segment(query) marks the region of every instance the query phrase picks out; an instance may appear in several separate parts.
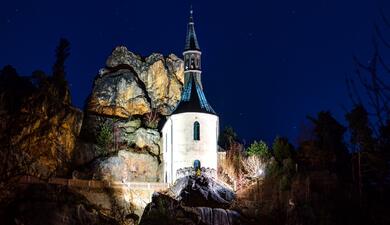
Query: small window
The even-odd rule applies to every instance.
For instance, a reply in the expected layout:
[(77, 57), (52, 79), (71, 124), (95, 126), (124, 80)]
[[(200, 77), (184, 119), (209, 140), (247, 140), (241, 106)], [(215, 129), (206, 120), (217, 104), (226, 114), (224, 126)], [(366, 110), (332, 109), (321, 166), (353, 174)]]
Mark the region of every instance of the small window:
[(195, 60), (194, 55), (191, 55), (190, 58), (190, 67), (191, 69), (195, 69)]
[(199, 122), (196, 121), (194, 124), (193, 128), (194, 132), (193, 134), (194, 136), (194, 140), (200, 140), (200, 126)]
[(194, 160), (194, 166), (195, 172), (196, 170), (201, 168), (201, 164), (199, 160)]

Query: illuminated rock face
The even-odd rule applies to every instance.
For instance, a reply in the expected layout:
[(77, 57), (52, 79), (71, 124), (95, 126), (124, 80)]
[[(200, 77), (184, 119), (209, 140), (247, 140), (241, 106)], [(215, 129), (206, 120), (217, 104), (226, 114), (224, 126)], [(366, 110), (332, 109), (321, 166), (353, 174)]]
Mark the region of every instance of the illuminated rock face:
[(97, 113), (101, 115), (114, 116), (125, 118), (135, 115), (142, 115), (151, 111), (150, 104), (147, 99), (144, 92), (137, 83), (137, 76), (130, 70), (123, 70), (125, 69), (105, 75), (104, 78), (100, 78), (96, 79), (94, 89), (90, 100), (88, 104), (88, 110)]
[(44, 78), (36, 79), (37, 88), (33, 86), (33, 82), (28, 78), (20, 77), (15, 74), (12, 79), (8, 78), (0, 72), (0, 96), (6, 96), (0, 103), (0, 158), (3, 162), (0, 171), (2, 181), (7, 180), (3, 178), (24, 174), (45, 178), (55, 175), (64, 175), (72, 169), (70, 163), (74, 153), (74, 147), (79, 134), (83, 118), (82, 112), (78, 109), (71, 106), (67, 93), (65, 97), (60, 97), (55, 94), (58, 92), (51, 80)]
[(122, 150), (119, 151), (117, 156), (110, 157), (99, 162), (98, 167), (96, 171), (100, 179), (110, 181), (122, 181), (131, 182), (135, 181), (140, 182), (157, 182), (159, 179), (159, 164), (156, 158), (147, 153), (136, 153), (128, 151)]
[(62, 110), (60, 109), (51, 115), (43, 111), (41, 115), (36, 111), (30, 111), (32, 115), (20, 116), (17, 125), (20, 130), (9, 139), (11, 146), (14, 146), (13, 155), (9, 155), (7, 159), (21, 167), (26, 166), (26, 168), (19, 168), (22, 170), (27, 169), (26, 173), (45, 178), (61, 172), (60, 171), (66, 172), (74, 152), (75, 143), (81, 127), (82, 115), (81, 111), (69, 106), (65, 106)]
[[(115, 141), (118, 147), (109, 149), (110, 156), (98, 162), (95, 173), (99, 174), (106, 179), (120, 180), (125, 179), (136, 181), (160, 181), (162, 154), (160, 150), (161, 146), (161, 136), (157, 127), (159, 119), (171, 114), (180, 100), (184, 78), (184, 72), (183, 61), (179, 58), (172, 54), (165, 57), (161, 54), (154, 53), (147, 57), (142, 57), (129, 51), (123, 45), (115, 48), (106, 61), (106, 67), (100, 70), (94, 82), (92, 93), (87, 101), (86, 113), (81, 134), (85, 139), (80, 142), (78, 152), (78, 165), (82, 165), (96, 159), (100, 154), (97, 146), (95, 144), (102, 124), (108, 123), (110, 127), (116, 127), (118, 137)], [(153, 115), (157, 115), (157, 120), (153, 122)]]
[(95, 80), (93, 91), (87, 105), (87, 110), (101, 115), (114, 116), (125, 118), (135, 115), (143, 115), (152, 111), (156, 111), (163, 115), (169, 115), (174, 109), (180, 99), (182, 87), (184, 80), (184, 72), (183, 61), (179, 58), (172, 54), (166, 57), (160, 54), (155, 53), (146, 58), (136, 55), (123, 46), (119, 46), (113, 51), (111, 56), (107, 59), (106, 68), (100, 70), (100, 73)]

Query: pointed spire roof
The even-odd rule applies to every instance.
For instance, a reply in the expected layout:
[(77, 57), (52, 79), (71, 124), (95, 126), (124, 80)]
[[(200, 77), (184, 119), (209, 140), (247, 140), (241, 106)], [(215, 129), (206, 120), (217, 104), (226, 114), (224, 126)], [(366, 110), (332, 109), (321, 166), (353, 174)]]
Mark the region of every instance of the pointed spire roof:
[(184, 51), (191, 50), (200, 50), (199, 44), (196, 36), (194, 23), (192, 6), (191, 5), (190, 16), (187, 31), (186, 42)]
[(187, 79), (182, 93), (181, 100), (172, 114), (176, 114), (188, 112), (199, 112), (212, 114), (216, 114), (215, 112), (208, 102), (206, 98), (202, 88), (199, 82), (195, 77), (193, 74), (190, 74)]

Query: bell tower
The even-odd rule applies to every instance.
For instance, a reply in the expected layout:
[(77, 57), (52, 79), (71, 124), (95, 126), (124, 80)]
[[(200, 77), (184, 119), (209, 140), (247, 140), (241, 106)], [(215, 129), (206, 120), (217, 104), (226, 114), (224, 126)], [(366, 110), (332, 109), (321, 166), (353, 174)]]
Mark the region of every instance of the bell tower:
[(197, 38), (195, 30), (195, 28), (193, 16), (193, 11), (191, 7), (189, 22), (187, 28), (187, 33), (185, 46), (183, 54), (184, 58), (184, 70), (185, 78), (186, 78), (191, 75), (193, 75), (199, 82), (200, 84), (201, 66), (201, 52)]
[(217, 156), (219, 128), (219, 118), (207, 100), (204, 93), (201, 78), (202, 69), (201, 64), (201, 52), (195, 31), (193, 15), (193, 11), (191, 8), (187, 30), (185, 46), (183, 53), (184, 61), (184, 82), (181, 99), (173, 112), (167, 119), (162, 129), (162, 137), (164, 169), (164, 182), (173, 183), (179, 178), (186, 175), (190, 171), (195, 169), (198, 171), (202, 165), (202, 170), (215, 177), (217, 168)]

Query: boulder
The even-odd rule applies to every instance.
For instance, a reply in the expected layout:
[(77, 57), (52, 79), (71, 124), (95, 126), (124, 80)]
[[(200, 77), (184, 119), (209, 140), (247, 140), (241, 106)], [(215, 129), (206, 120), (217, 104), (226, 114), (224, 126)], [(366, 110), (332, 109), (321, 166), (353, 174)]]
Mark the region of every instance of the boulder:
[(152, 202), (147, 206), (141, 218), (140, 225), (166, 225), (170, 224), (181, 225), (236, 225), (245, 224), (240, 217), (240, 214), (233, 210), (218, 208), (213, 208), (205, 206), (199, 207), (191, 207), (187, 206), (181, 201), (179, 201), (167, 195), (159, 193), (155, 193), (152, 198)]
[(128, 144), (132, 146), (136, 147), (140, 149), (144, 149), (150, 153), (155, 156), (159, 156), (160, 154), (160, 134), (158, 131), (151, 129), (140, 128), (135, 131), (135, 132), (130, 134), (127, 140)]
[(101, 115), (111, 116), (115, 116), (123, 118), (127, 118), (134, 115), (142, 115), (151, 111), (150, 105), (147, 94), (140, 86), (140, 82), (135, 72), (129, 69), (122, 69), (117, 71), (96, 79), (94, 85), (93, 90), (87, 105), (88, 111)]
[(96, 163), (95, 167), (93, 170), (95, 174), (95, 178), (110, 181), (125, 181), (129, 182), (133, 181), (144, 182), (155, 182), (159, 181), (160, 177), (160, 165), (158, 159), (154, 157), (147, 153), (138, 153), (124, 150), (120, 150), (117, 155), (113, 156), (103, 159), (99, 159)]
[(108, 58), (106, 62), (106, 68), (100, 70), (99, 74), (96, 78), (91, 96), (87, 104), (88, 111), (100, 114), (100, 115), (115, 116), (123, 118), (128, 118), (134, 115), (143, 115), (152, 111), (155, 111), (163, 115), (169, 115), (175, 108), (181, 97), (181, 92), (184, 81), (184, 71), (183, 60), (172, 54), (167, 57), (157, 53), (154, 53), (148, 57), (144, 58), (129, 51), (123, 46), (118, 46)]
[(219, 183), (214, 179), (210, 177), (205, 175), (197, 176), (191, 175), (178, 179), (172, 187), (170, 188), (170, 192), (175, 199), (183, 202), (187, 206), (206, 206), (214, 208), (228, 208), (232, 203), (235, 197), (234, 191), (230, 189)]

